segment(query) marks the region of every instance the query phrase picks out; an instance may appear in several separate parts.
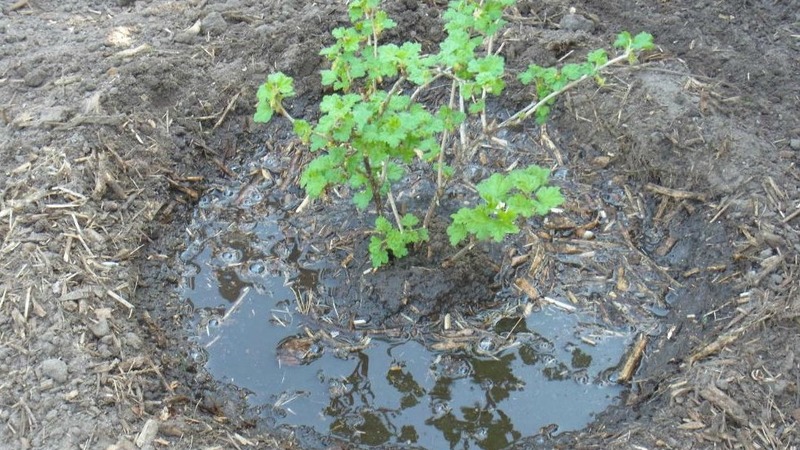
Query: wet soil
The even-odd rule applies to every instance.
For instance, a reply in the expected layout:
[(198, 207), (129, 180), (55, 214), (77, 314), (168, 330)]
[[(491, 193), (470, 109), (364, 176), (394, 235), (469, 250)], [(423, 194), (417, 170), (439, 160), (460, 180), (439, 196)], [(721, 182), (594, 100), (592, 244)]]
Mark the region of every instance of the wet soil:
[[(320, 97), (317, 51), (346, 17), (340, 2), (165, 1), (57, 2), (27, 0), (4, 5), (0, 13), (0, 129), (1, 185), (0, 366), (0, 448), (297, 448), (346, 445), (302, 430), (275, 429), (247, 405), (245, 392), (214, 380), (194, 358), (186, 329), (195, 312), (177, 292), (182, 273), (178, 256), (187, 249), (186, 226), (204, 193), (223, 189), (258, 164), (273, 169), (274, 183), (288, 193), (287, 205), (303, 197), (294, 180), (304, 161), (284, 126), (255, 126), (251, 121), (255, 90), (267, 72), (280, 69), (298, 78), (298, 97), (291, 105), (293, 116), (313, 117)], [(798, 444), (798, 363), (794, 352), (800, 306), (797, 293), (800, 124), (800, 52), (798, 2), (741, 1), (725, 2), (562, 2), (519, 2), (502, 37), (512, 73), (532, 61), (545, 65), (576, 57), (611, 41), (618, 30), (651, 31), (660, 47), (638, 67), (615, 72), (605, 87), (583, 86), (561, 100), (545, 133), (530, 124), (504, 138), (534, 150), (486, 149), (464, 173), (476, 177), (518, 161), (546, 162), (560, 169), (558, 182), (571, 196), (563, 216), (575, 226), (561, 228), (533, 222), (523, 241), (478, 249), (472, 262), (491, 272), (474, 272), (474, 281), (489, 293), (510, 285), (518, 273), (502, 273), (511, 257), (542, 248), (538, 289), (581, 305), (649, 329), (647, 351), (622, 403), (606, 412), (585, 430), (517, 444), (521, 448), (787, 448)], [(404, 1), (393, 3), (389, 13), (400, 23), (394, 38), (418, 40), (433, 49), (441, 3)], [(610, 221), (591, 230), (612, 260), (576, 261), (575, 255), (599, 250), (577, 240), (576, 231), (603, 210)], [(432, 304), (422, 283), (410, 302), (430, 324), (457, 304)], [(498, 117), (527, 103), (526, 90), (511, 83), (507, 95), (495, 105)], [(556, 285), (558, 270), (584, 272), (587, 281), (602, 275), (603, 287)], [(346, 235), (329, 258), (359, 257), (362, 235)], [(403, 292), (384, 272), (373, 278), (375, 296)], [(451, 193), (454, 204), (466, 198), (462, 180)], [(377, 327), (393, 315), (366, 311)], [(389, 312), (414, 312), (401, 297)], [(487, 306), (475, 301), (464, 313), (475, 313)], [(436, 282), (448, 292), (459, 284), (446, 280)], [(620, 276), (620, 267), (640, 267), (628, 276)], [(397, 268), (413, 274), (411, 262)]]

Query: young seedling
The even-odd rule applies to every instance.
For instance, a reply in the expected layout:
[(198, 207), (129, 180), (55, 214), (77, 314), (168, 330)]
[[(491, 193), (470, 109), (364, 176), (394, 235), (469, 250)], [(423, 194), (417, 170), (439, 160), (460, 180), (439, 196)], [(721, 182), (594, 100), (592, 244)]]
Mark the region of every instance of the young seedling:
[[(299, 182), (310, 198), (317, 198), (332, 187), (349, 187), (354, 205), (362, 211), (372, 204), (377, 215), (369, 246), (371, 261), (374, 269), (394, 258), (406, 256), (410, 245), (428, 240), (427, 226), (444, 191), (444, 185), (452, 168), (448, 166), (445, 153), (452, 134), (458, 129), (461, 159), (469, 146), (466, 129), (468, 115), (479, 115), (484, 131), (489, 131), (486, 109), (487, 95), (500, 95), (505, 86), (504, 58), (494, 51), (494, 37), (504, 24), (503, 13), (515, 0), (453, 0), (444, 16), (446, 36), (435, 55), (424, 55), (418, 43), (386, 44), (379, 42), (382, 34), (396, 25), (379, 6), (381, 0), (350, 0), (348, 10), (352, 26), (336, 28), (331, 32), (336, 42), (321, 51), (331, 66), (321, 72), (322, 84), (333, 89), (320, 103), (321, 116), (315, 124), (291, 117), (282, 103), (295, 94), (292, 78), (282, 73), (271, 73), (257, 91), (258, 103), (254, 118), (255, 122), (269, 122), (276, 113), (292, 122), (294, 131), (316, 156), (303, 171)], [(544, 215), (564, 201), (558, 188), (546, 186), (548, 171), (535, 166), (501, 175), (494, 175), (477, 185), (483, 204), (456, 212), (448, 232), (452, 244), (456, 245), (466, 238), (502, 240), (504, 236), (518, 232), (518, 220), (536, 215)], [(583, 80), (592, 77), (601, 82), (600, 71), (623, 60), (634, 62), (638, 51), (652, 47), (652, 37), (644, 34), (633, 37), (623, 32), (614, 44), (624, 53), (610, 60), (603, 49), (592, 52), (584, 64), (567, 65), (559, 70), (532, 65), (520, 77), (524, 83), (535, 83), (538, 99), (499, 126), (519, 122), (534, 114), (540, 122), (546, 120), (550, 106), (558, 95)], [(436, 171), (437, 188), (423, 223), (411, 212), (401, 217), (394, 200), (393, 186), (400, 181), (413, 161), (420, 161)], [(448, 104), (436, 107), (420, 104), (418, 97), (438, 80), (450, 80), (450, 98)]]

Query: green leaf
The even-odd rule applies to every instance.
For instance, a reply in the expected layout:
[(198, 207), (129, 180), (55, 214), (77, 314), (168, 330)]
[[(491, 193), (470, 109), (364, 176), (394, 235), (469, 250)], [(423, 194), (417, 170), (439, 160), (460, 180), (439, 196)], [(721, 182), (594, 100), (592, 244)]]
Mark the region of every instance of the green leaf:
[(415, 216), (413, 214), (407, 213), (401, 219), (401, 223), (404, 227), (411, 228), (415, 227), (419, 222), (419, 219)]
[(375, 229), (381, 233), (385, 234), (393, 230), (391, 223), (386, 218), (382, 216), (377, 216), (375, 222)]
[(636, 35), (633, 39), (631, 46), (632, 49), (637, 51), (644, 50), (650, 50), (656, 47), (653, 42), (653, 36), (648, 33), (643, 32)]
[(377, 269), (387, 263), (389, 259), (388, 253), (384, 247), (383, 242), (379, 237), (373, 236), (370, 240), (368, 247), (371, 259), (372, 267)]
[(625, 30), (617, 35), (617, 37), (613, 44), (614, 48), (626, 49), (630, 47), (632, 43), (632, 37), (630, 33)]
[(307, 142), (311, 136), (312, 130), (311, 126), (306, 120), (296, 119), (293, 123), (293, 129), (296, 134), (300, 137), (302, 141)]
[(485, 110), (486, 104), (485, 100), (480, 100), (469, 105), (468, 110), (470, 114), (477, 114)]
[(502, 202), (505, 198), (512, 186), (511, 180), (499, 174), (493, 174), (493, 175), (477, 184), (476, 189), (483, 200), (492, 208)]
[(536, 210), (536, 215), (545, 215), (550, 212), (551, 209), (560, 206), (565, 201), (558, 187), (547, 186), (539, 189), (536, 193), (536, 199), (538, 203)]
[(321, 84), (324, 86), (329, 86), (333, 84), (338, 81), (339, 77), (338, 77), (337, 73), (330, 69), (326, 69), (321, 71)]
[(516, 169), (509, 173), (509, 177), (514, 187), (524, 193), (531, 194), (542, 186), (546, 184), (549, 177), (549, 170), (536, 165), (532, 165), (523, 169)]
[(509, 197), (505, 203), (507, 211), (511, 213), (515, 216), (521, 216), (527, 218), (532, 216), (535, 212), (535, 207), (536, 207), (534, 199), (529, 196), (520, 193)]
[(358, 209), (362, 210), (366, 209), (373, 197), (372, 191), (369, 189), (365, 189), (354, 194), (352, 200)]
[(451, 131), (458, 127), (466, 118), (466, 115), (460, 111), (452, 109), (447, 106), (442, 106), (436, 115), (443, 121), (445, 130)]
[(272, 108), (270, 107), (268, 102), (259, 101), (256, 112), (253, 117), (254, 122), (259, 123), (266, 123), (270, 121), (272, 117), (274, 112)]
[(607, 63), (608, 61), (608, 57), (606, 51), (603, 49), (597, 49), (587, 54), (587, 61), (593, 64), (595, 68), (597, 68)]
[(447, 232), (451, 246), (456, 246), (468, 236), (468, 232), (463, 218), (460, 216), (468, 213), (464, 212), (463, 214), (461, 210), (450, 216), (453, 220), (447, 229)]
[(562, 67), (561, 72), (564, 77), (571, 81), (577, 80), (584, 76), (592, 74), (594, 70), (592, 66), (588, 64), (567, 64)]

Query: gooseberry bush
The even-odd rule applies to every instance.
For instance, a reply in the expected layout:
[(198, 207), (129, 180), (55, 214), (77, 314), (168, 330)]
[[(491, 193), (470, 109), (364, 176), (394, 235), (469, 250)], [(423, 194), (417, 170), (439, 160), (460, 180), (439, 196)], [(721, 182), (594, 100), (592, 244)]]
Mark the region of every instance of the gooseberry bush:
[[(257, 91), (258, 102), (254, 122), (269, 122), (276, 113), (292, 122), (295, 133), (315, 156), (301, 174), (300, 183), (310, 198), (317, 198), (331, 188), (349, 186), (355, 206), (363, 211), (372, 203), (377, 213), (368, 249), (374, 269), (388, 263), (390, 255), (399, 258), (407, 255), (409, 246), (428, 240), (427, 226), (452, 168), (446, 165), (445, 150), (451, 148), (464, 152), (468, 146), (466, 128), (468, 116), (478, 116), (485, 132), (523, 121), (534, 114), (540, 124), (546, 121), (557, 95), (583, 80), (593, 78), (602, 84), (601, 70), (623, 61), (636, 62), (636, 53), (652, 47), (652, 36), (643, 33), (635, 37), (623, 32), (613, 46), (623, 52), (611, 60), (602, 48), (590, 53), (585, 63), (565, 65), (559, 69), (532, 65), (518, 77), (522, 83), (535, 85), (534, 101), (502, 123), (490, 128), (486, 115), (486, 98), (501, 94), (505, 86), (505, 62), (495, 48), (495, 37), (504, 24), (503, 13), (515, 0), (453, 0), (443, 16), (446, 37), (435, 54), (423, 54), (420, 43), (381, 43), (383, 33), (397, 25), (380, 6), (380, 0), (351, 0), (347, 3), (351, 26), (333, 29), (334, 43), (321, 51), (331, 66), (321, 72), (321, 82), (330, 91), (320, 102), (320, 118), (314, 123), (289, 115), (282, 102), (295, 95), (293, 79), (281, 72), (270, 74)], [(536, 165), (494, 175), (476, 185), (482, 204), (457, 211), (447, 231), (453, 246), (468, 238), (502, 240), (506, 235), (519, 232), (518, 221), (536, 215), (545, 215), (565, 201), (558, 188), (547, 185), (549, 171)], [(400, 216), (392, 189), (404, 176), (409, 166), (418, 160), (433, 170), (438, 188), (423, 221), (411, 212)], [(419, 102), (419, 96), (437, 82), (450, 85), (449, 103), (435, 107)]]

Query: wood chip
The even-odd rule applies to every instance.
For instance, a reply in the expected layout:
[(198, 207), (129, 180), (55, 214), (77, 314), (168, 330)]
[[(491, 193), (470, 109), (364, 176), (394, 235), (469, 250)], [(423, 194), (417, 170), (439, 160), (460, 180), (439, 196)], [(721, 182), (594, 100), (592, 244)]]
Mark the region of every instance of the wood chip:
[(691, 365), (698, 361), (703, 359), (720, 351), (726, 346), (738, 339), (738, 334), (734, 333), (721, 335), (714, 341), (692, 354), (689, 359), (689, 364)]
[(618, 383), (629, 383), (632, 379), (639, 366), (647, 344), (647, 335), (644, 333), (640, 333), (634, 345), (628, 355), (619, 373), (618, 379)]
[(705, 388), (700, 390), (699, 393), (701, 397), (707, 400), (726, 413), (728, 417), (734, 421), (737, 425), (742, 426), (747, 425), (747, 416), (742, 406), (724, 392), (712, 384), (710, 384)]
[(518, 288), (532, 301), (539, 299), (540, 295), (538, 291), (527, 279), (521, 278), (517, 278), (514, 282), (515, 286)]

